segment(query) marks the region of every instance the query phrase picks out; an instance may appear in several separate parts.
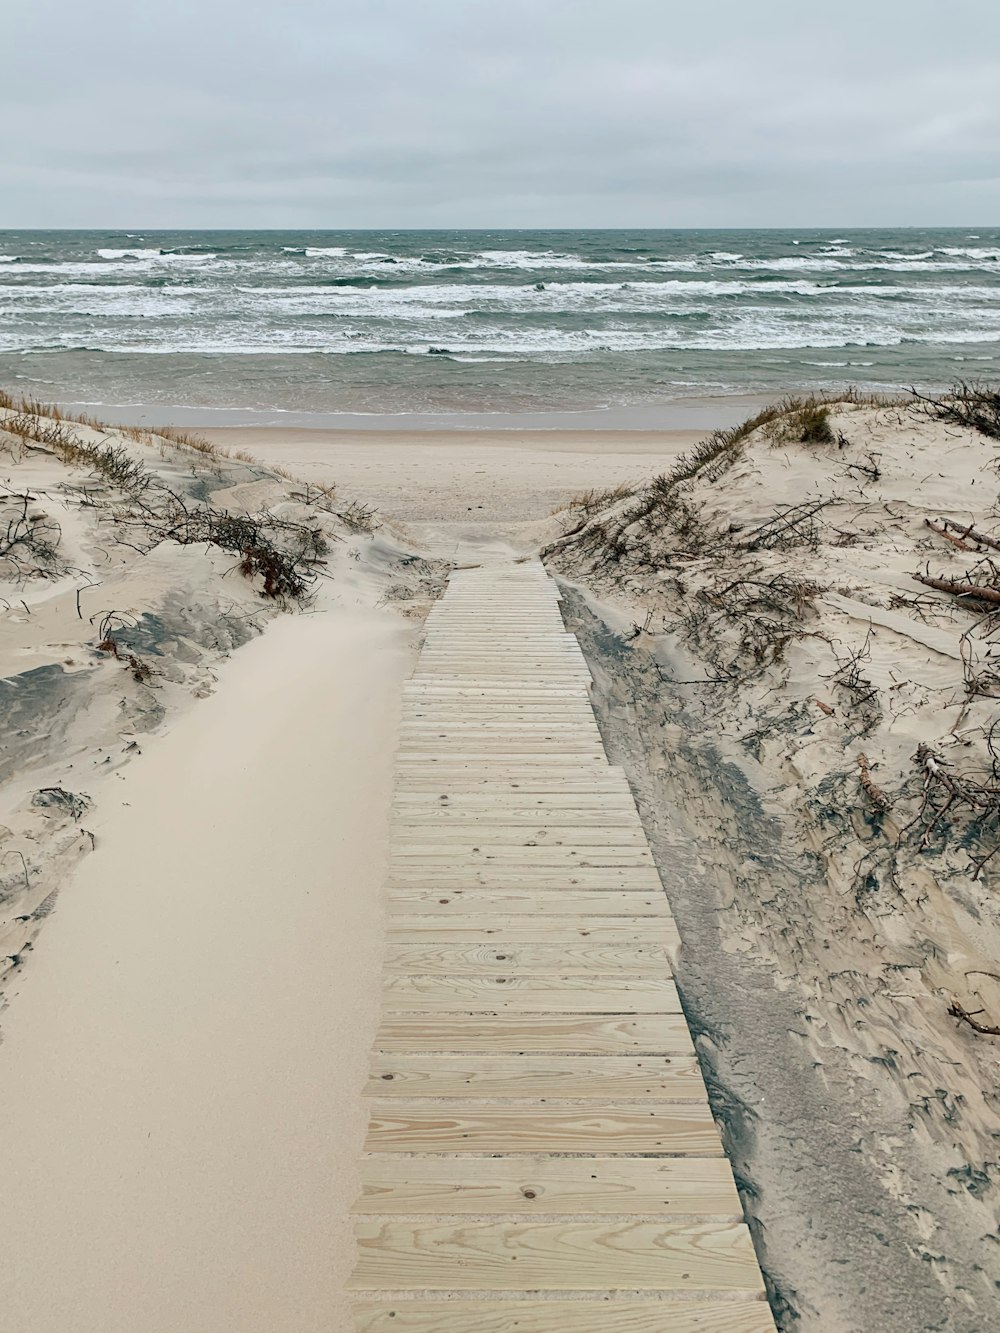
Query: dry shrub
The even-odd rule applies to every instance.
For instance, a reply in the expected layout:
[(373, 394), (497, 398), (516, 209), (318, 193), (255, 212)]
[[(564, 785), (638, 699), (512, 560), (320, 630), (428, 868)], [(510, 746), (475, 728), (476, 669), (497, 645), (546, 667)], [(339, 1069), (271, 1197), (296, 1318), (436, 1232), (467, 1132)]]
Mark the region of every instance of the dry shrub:
[(626, 484), (621, 484), (615, 487), (590, 489), (573, 496), (564, 508), (585, 516), (589, 516), (625, 499), (634, 494), (634, 488)]
[(921, 395), (914, 390), (912, 392), (933, 419), (955, 425), (970, 428), (991, 439), (1000, 440), (1000, 389), (980, 383), (959, 381), (948, 395), (940, 399)]
[(369, 534), (373, 533), (380, 526), (377, 517), (378, 509), (355, 499), (339, 514), (340, 519), (353, 531)]

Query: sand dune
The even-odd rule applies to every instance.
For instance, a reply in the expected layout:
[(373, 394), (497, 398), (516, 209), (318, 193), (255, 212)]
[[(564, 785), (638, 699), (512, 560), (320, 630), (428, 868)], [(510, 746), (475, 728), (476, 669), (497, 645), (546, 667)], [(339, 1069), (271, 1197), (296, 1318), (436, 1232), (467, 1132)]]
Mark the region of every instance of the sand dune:
[(718, 437), (663, 484), (566, 516), (567, 537), (549, 548), (550, 565), (578, 586), (576, 621), (598, 680), (605, 737), (641, 795), (683, 938), (678, 974), (689, 1014), (704, 1031), (701, 1052), (723, 1087), (731, 1155), (753, 1187), (748, 1199), (784, 1326), (823, 1330), (951, 1328), (976, 1332), (997, 1322), (999, 1270), (992, 1233), (996, 1206), (997, 1046), (949, 1013), (957, 1004), (986, 1024), (1000, 1024), (998, 870), (990, 856), (1000, 840), (1000, 799), (991, 740), (997, 717), (996, 621), (987, 602), (930, 588), (915, 576), (996, 584), (990, 548), (961, 531), (969, 526), (996, 539), (999, 444), (978, 432), (932, 419), (918, 409), (846, 403), (832, 408), (821, 438), (802, 440), (805, 423), (793, 415), (765, 423), (743, 438)]

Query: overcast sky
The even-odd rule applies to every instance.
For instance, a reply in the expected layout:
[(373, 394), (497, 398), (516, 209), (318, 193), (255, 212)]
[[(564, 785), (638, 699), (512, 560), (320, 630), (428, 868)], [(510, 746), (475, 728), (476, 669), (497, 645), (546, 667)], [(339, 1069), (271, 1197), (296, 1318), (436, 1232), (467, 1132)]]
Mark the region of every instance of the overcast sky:
[(445, 227), (958, 225), (1000, 223), (1000, 4), (995, 0), (683, 0), (189, 0), (5, 0), (2, 27), (6, 57), (0, 89), (3, 153), (0, 227)]

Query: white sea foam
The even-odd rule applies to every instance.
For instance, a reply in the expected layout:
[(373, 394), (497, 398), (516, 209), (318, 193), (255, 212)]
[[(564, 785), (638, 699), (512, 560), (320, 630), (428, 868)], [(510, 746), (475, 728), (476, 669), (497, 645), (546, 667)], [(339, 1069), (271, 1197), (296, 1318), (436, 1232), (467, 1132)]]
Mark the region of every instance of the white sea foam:
[(164, 264), (198, 265), (217, 260), (218, 255), (210, 253), (180, 253), (148, 248), (136, 249), (99, 249), (95, 252), (103, 260), (108, 261), (133, 260)]
[(158, 248), (112, 249), (106, 248), (95, 251), (100, 258), (108, 260), (115, 260), (127, 258), (142, 259), (159, 258), (161, 253)]
[(939, 253), (955, 257), (965, 257), (979, 261), (1000, 262), (1000, 248), (992, 247), (941, 247)]
[(346, 247), (307, 247), (303, 250), (298, 250), (288, 247), (282, 247), (286, 252), (303, 254), (307, 257), (311, 258), (322, 257), (344, 257), (348, 252)]
[[(826, 319), (790, 327), (776, 311), (756, 310), (728, 323), (695, 330), (681, 327), (642, 329), (615, 328), (571, 330), (554, 325), (534, 328), (489, 327), (442, 337), (435, 331), (414, 329), (404, 338), (382, 337), (371, 329), (351, 324), (330, 329), (272, 329), (263, 337), (259, 325), (253, 322), (203, 331), (194, 337), (160, 328), (152, 339), (134, 327), (81, 340), (79, 333), (66, 328), (44, 343), (32, 346), (75, 348), (160, 355), (195, 353), (202, 355), (287, 355), (401, 352), (410, 355), (428, 355), (431, 346), (445, 347), (449, 356), (500, 359), (567, 357), (605, 353), (688, 351), (832, 350), (848, 347), (896, 347), (908, 344), (996, 342), (998, 330), (903, 329), (867, 316), (852, 322), (845, 320), (834, 330)], [(2, 350), (17, 350), (6, 325), (0, 338)]]

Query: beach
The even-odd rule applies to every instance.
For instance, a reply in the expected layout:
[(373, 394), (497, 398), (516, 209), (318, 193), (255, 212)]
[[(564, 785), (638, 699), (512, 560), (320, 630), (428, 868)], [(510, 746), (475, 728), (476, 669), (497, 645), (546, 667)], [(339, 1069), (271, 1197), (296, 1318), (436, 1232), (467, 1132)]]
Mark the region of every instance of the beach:
[[(990, 1039), (954, 1012), (997, 1021), (990, 716), (995, 703), (992, 628), (951, 593), (995, 537), (996, 443), (922, 404), (857, 395), (828, 405), (756, 403), (750, 425), (720, 399), (717, 429), (421, 430), (208, 425), (194, 436), (72, 422), (6, 407), (7, 520), (32, 538), (9, 554), (4, 622), (3, 979), (0, 1164), (15, 1197), (3, 1307), (31, 1331), (351, 1329), (346, 1285), (356, 1259), (350, 1221), (367, 1118), (361, 1092), (378, 1017), (392, 773), (401, 693), (450, 570), (541, 553), (585, 656), (604, 749), (628, 778), (681, 935), (674, 970), (725, 1149), (735, 1168), (779, 1329), (828, 1333), (931, 1326), (981, 1333), (996, 1305), (989, 1231), (996, 1087)], [(938, 772), (966, 783), (949, 808)]]
[(0, 1333), (1000, 1333), (1000, 177), (999, 6), (917, 14), (905, 6), (385, 1), (372, 5), (77, 6), (16, 0), (9, 13), (0, 305)]

